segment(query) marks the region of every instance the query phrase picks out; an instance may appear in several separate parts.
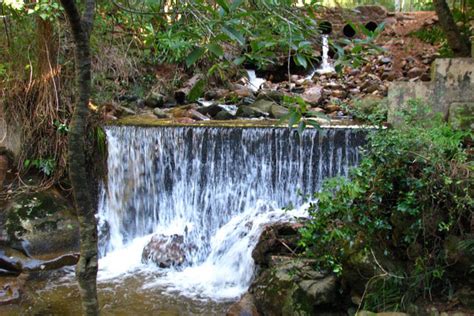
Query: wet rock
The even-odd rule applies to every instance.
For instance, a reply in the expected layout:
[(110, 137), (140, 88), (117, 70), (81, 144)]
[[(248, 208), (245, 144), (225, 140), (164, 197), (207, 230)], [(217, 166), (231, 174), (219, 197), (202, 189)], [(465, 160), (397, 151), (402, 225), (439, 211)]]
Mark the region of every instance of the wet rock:
[(259, 314), (255, 305), (254, 299), (252, 295), (248, 293), (246, 293), (240, 300), (232, 305), (231, 305), (226, 314), (226, 316), (258, 316), (261, 314)]
[(270, 114), (272, 118), (279, 119), (283, 117), (289, 113), (289, 110), (286, 108), (280, 105), (275, 104), (271, 106), (270, 110)]
[(247, 118), (251, 118), (268, 117), (269, 115), (270, 114), (252, 106), (244, 105), (243, 105), (238, 108), (237, 112), (237, 116)]
[(219, 112), (223, 110), (223, 109), (220, 105), (216, 104), (213, 104), (209, 106), (203, 106), (196, 110), (200, 112), (200, 113), (204, 115), (208, 115), (212, 117), (216, 116)]
[(337, 278), (331, 274), (327, 276), (321, 276), (321, 278), (316, 278), (312, 280), (303, 280), (298, 284), (300, 288), (305, 294), (305, 295), (311, 299), (312, 303), (316, 305), (329, 304), (333, 303), (336, 299), (337, 295), (336, 291), (337, 289)]
[(172, 266), (179, 266), (183, 264), (186, 258), (186, 248), (184, 244), (184, 237), (181, 235), (176, 235), (169, 236), (157, 234), (153, 236), (149, 243), (144, 247), (142, 254), (142, 262), (145, 263), (153, 262), (158, 266), (162, 268), (168, 268)]
[(236, 119), (236, 116), (232, 114), (225, 110), (223, 110), (219, 112), (214, 116), (215, 121), (216, 120), (231, 120)]
[(271, 111), (272, 106), (278, 105), (273, 101), (264, 99), (258, 99), (255, 103), (251, 105), (252, 108), (257, 109), (263, 112), (270, 113)]
[(266, 100), (271, 100), (277, 103), (281, 103), (282, 102), (284, 97), (290, 95), (289, 93), (285, 93), (281, 91), (264, 90), (260, 92), (257, 97), (257, 100), (265, 99)]
[(339, 295), (339, 286), (337, 280), (334, 276), (323, 274), (312, 269), (313, 261), (301, 259), (290, 259), (277, 264), (270, 269), (265, 269), (256, 279), (251, 286), (250, 293), (254, 295), (255, 303), (259, 311), (264, 311), (270, 315), (296, 315), (313, 315), (318, 314), (318, 312), (330, 310), (333, 312), (338, 312), (343, 311), (345, 307), (341, 302)]
[(3, 254), (0, 254), (0, 275), (6, 276), (7, 275), (18, 275), (21, 273), (22, 269), (22, 265), (21, 261), (17, 260), (18, 259), (8, 257)]
[(161, 118), (169, 118), (168, 112), (167, 114), (164, 110), (163, 110), (157, 107), (153, 109), (153, 113), (156, 117)]
[(25, 253), (31, 256), (37, 255), (41, 255), (46, 257), (50, 254), (56, 256), (60, 253), (66, 253), (77, 252), (79, 249), (79, 229), (76, 215), (74, 210), (67, 200), (60, 195), (56, 190), (51, 189), (45, 192), (20, 194), (11, 201), (9, 206), (6, 211), (7, 216), (6, 227), (9, 239), (9, 245), (20, 243)]
[(313, 86), (305, 91), (301, 96), (304, 101), (309, 104), (315, 106), (313, 105), (318, 105), (322, 98), (323, 92), (323, 88), (320, 86)]
[(34, 259), (25, 261), (23, 265), (23, 271), (33, 272), (37, 271), (54, 270), (59, 269), (66, 266), (71, 266), (76, 265), (79, 259), (80, 255), (77, 253), (73, 254), (68, 254), (49, 260), (36, 260)]
[(295, 253), (298, 248), (297, 244), (299, 236), (298, 233), (298, 229), (301, 228), (301, 224), (288, 223), (277, 223), (266, 227), (262, 233), (257, 244), (252, 252), (252, 257), (257, 265), (264, 266), (269, 266), (269, 260), (272, 255), (290, 255)]

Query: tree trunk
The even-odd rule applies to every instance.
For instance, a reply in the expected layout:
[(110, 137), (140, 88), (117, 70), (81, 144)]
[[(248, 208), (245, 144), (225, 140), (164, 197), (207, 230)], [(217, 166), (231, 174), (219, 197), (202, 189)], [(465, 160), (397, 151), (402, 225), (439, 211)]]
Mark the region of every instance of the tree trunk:
[(447, 38), (448, 43), (453, 52), (455, 57), (470, 57), (471, 52), (470, 49), (470, 43), (466, 36), (462, 36), (455, 22), (446, 0), (433, 0), (436, 12), (438, 16), (441, 27), (445, 33)]
[(91, 71), (90, 38), (95, 7), (95, 0), (86, 0), (85, 5), (85, 10), (82, 18), (74, 0), (61, 0), (70, 24), (75, 44), (76, 64), (76, 74), (79, 99), (76, 104), (69, 129), (69, 137), (68, 158), (69, 172), (80, 228), (80, 258), (76, 270), (82, 299), (83, 311), (85, 315), (99, 315), (96, 281), (98, 266), (97, 233), (95, 214), (96, 209), (93, 196), (85, 154), (87, 117), (89, 112), (88, 107), (91, 91)]

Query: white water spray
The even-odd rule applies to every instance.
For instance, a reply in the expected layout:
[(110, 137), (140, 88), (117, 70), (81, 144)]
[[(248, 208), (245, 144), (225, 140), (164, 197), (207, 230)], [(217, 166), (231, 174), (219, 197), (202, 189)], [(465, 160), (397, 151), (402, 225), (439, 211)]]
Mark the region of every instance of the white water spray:
[(329, 52), (329, 35), (323, 34), (322, 37), (322, 60), (320, 65), (318, 69), (313, 70), (305, 79), (307, 80), (311, 80), (314, 76), (316, 73), (321, 74), (323, 74), (335, 72), (335, 68), (334, 67), (330, 61)]
[(249, 81), (248, 86), (253, 92), (257, 92), (260, 88), (262, 84), (266, 82), (266, 80), (262, 78), (257, 77), (255, 70), (247, 70), (248, 78)]
[[(296, 132), (280, 128), (246, 128), (169, 127), (153, 128), (131, 127), (107, 127), (108, 153), (108, 180), (102, 191), (100, 203), (100, 216), (103, 228), (99, 277), (99, 282), (140, 272), (148, 275), (145, 287), (158, 287), (192, 297), (219, 300), (235, 299), (247, 290), (254, 274), (254, 264), (251, 254), (265, 225), (304, 216), (305, 209), (296, 193), (298, 189), (305, 195), (318, 190), (324, 177), (343, 175), (358, 161), (358, 146), (364, 142), (365, 132), (351, 129), (305, 130), (300, 139)], [(142, 249), (154, 233), (166, 235), (179, 234), (185, 236), (185, 242), (194, 246), (186, 258), (186, 265), (181, 269), (159, 269), (152, 264), (141, 264)], [(281, 208), (291, 203), (299, 206), (293, 211), (285, 211)]]

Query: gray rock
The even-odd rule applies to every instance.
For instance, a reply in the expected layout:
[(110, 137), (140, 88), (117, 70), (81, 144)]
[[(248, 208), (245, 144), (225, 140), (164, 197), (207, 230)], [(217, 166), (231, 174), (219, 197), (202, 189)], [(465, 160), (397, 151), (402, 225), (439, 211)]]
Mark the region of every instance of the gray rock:
[(317, 305), (326, 304), (330, 304), (334, 302), (336, 298), (337, 282), (337, 277), (330, 275), (320, 279), (308, 280), (304, 280), (298, 283), (299, 286), (304, 292), (313, 302), (313, 304)]
[(6, 227), (9, 240), (9, 245), (16, 248), (15, 244), (21, 244), (22, 251), (29, 256), (40, 255), (44, 257), (52, 255), (56, 256), (61, 253), (67, 253), (79, 251), (79, 227), (74, 209), (69, 203), (60, 193), (53, 189), (47, 191), (30, 194), (25, 193), (18, 196), (12, 201), (6, 211), (7, 217)]
[(161, 118), (169, 118), (169, 115), (163, 110), (157, 107), (153, 109), (153, 113), (156, 117)]
[(237, 116), (247, 118), (251, 118), (268, 117), (269, 115), (270, 114), (252, 106), (244, 105), (240, 105), (237, 111)]
[(246, 293), (240, 300), (232, 305), (231, 305), (226, 314), (226, 316), (258, 316), (261, 314), (259, 314), (255, 305), (254, 299), (252, 295), (248, 293)]
[(283, 117), (289, 113), (289, 110), (286, 108), (280, 105), (275, 104), (273, 105), (272, 105), (270, 109), (270, 113), (273, 118), (279, 119)]
[(185, 261), (186, 257), (186, 248), (184, 244), (184, 237), (181, 235), (176, 235), (168, 236), (158, 234), (153, 236), (149, 243), (144, 247), (142, 254), (142, 262), (147, 263), (151, 261), (161, 268), (168, 268), (172, 266), (178, 266), (182, 265)]
[(259, 110), (263, 112), (270, 113), (271, 111), (272, 106), (276, 105), (277, 104), (273, 101), (264, 99), (258, 99), (256, 102), (251, 105), (251, 107)]
[(232, 115), (232, 114), (225, 110), (221, 110), (221, 111), (217, 113), (214, 117), (215, 120), (231, 120), (236, 119), (236, 116)]
[(144, 105), (150, 108), (163, 107), (165, 103), (166, 99), (166, 97), (161, 94), (157, 93), (152, 93), (151, 95), (144, 100)]
[(323, 92), (323, 88), (320, 86), (313, 86), (305, 91), (301, 96), (305, 102), (313, 106), (318, 105), (322, 98)]

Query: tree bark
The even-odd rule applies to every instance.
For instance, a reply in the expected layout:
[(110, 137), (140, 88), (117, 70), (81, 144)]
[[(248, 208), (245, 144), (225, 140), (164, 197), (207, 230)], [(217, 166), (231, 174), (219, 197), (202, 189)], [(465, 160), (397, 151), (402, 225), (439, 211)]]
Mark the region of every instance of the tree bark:
[(445, 33), (447, 38), (448, 43), (453, 52), (455, 57), (470, 57), (471, 53), (469, 40), (464, 36), (462, 36), (455, 22), (446, 0), (432, 0), (435, 7), (435, 10), (438, 16), (441, 27)]
[(91, 91), (91, 70), (90, 37), (93, 23), (95, 7), (95, 0), (86, 0), (83, 17), (80, 13), (74, 0), (60, 0), (65, 10), (72, 32), (75, 45), (77, 86), (78, 97), (69, 128), (68, 158), (69, 174), (80, 227), (80, 258), (76, 268), (76, 272), (82, 300), (83, 311), (84, 315), (99, 315), (96, 281), (98, 266), (97, 233), (97, 225), (95, 216), (96, 210), (92, 189), (89, 185), (90, 181), (86, 158), (86, 134), (87, 120), (89, 112), (88, 107)]

